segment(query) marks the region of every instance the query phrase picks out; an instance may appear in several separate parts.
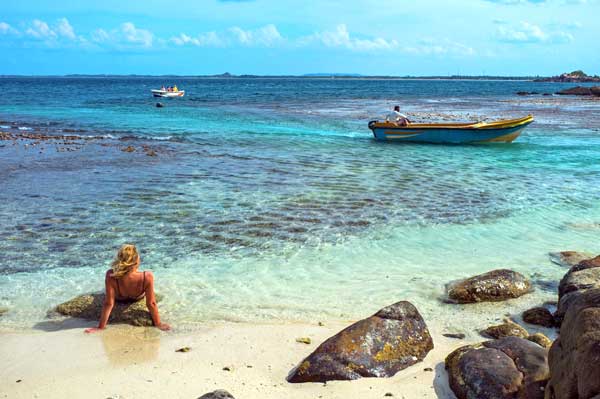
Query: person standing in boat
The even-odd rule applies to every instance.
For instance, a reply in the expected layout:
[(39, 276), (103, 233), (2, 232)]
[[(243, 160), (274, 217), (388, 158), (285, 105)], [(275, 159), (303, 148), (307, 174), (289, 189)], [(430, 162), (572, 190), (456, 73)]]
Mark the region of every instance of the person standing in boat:
[(401, 126), (407, 126), (410, 122), (410, 121), (407, 116), (401, 113), (400, 112), (400, 108), (397, 104), (394, 108), (393, 111), (389, 113), (386, 117), (386, 122), (391, 122)]

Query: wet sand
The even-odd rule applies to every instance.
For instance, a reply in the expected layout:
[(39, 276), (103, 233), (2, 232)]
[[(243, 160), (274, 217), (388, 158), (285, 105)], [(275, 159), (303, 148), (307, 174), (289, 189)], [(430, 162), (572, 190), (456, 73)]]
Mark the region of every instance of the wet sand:
[[(61, 398), (70, 397), (127, 398), (155, 397), (174, 398), (196, 398), (215, 389), (226, 389), (237, 398), (251, 399), (280, 398), (382, 398), (387, 393), (392, 393), (394, 398), (454, 398), (448, 386), (442, 359), (452, 350), (469, 342), (441, 336), (441, 332), (431, 330), (435, 347), (422, 362), (398, 373), (392, 378), (365, 378), (354, 381), (337, 381), (325, 383), (289, 384), (285, 379), (288, 372), (321, 342), (348, 325), (339, 323), (324, 326), (300, 324), (251, 325), (247, 324), (218, 324), (205, 327), (192, 333), (163, 333), (153, 328), (146, 329), (123, 326), (112, 326), (100, 333), (89, 335), (83, 333), (82, 324), (75, 323), (68, 329), (52, 332), (18, 334), (6, 333), (0, 334), (0, 356), (3, 360), (0, 375), (3, 385), (1, 398)], [(296, 342), (297, 337), (310, 337), (313, 343), (308, 345)], [(186, 346), (191, 348), (190, 352), (182, 353), (175, 350)]]

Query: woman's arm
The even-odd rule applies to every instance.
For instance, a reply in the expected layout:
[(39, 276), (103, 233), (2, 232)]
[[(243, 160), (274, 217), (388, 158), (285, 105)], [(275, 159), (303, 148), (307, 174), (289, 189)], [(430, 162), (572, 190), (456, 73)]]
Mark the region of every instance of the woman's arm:
[(86, 333), (92, 333), (105, 328), (107, 324), (110, 315), (114, 306), (115, 300), (115, 290), (111, 282), (111, 272), (107, 271), (105, 278), (105, 297), (101, 313), (99, 324), (97, 328), (90, 328), (85, 330)]
[(150, 272), (146, 272), (146, 286), (145, 288), (146, 304), (151, 316), (154, 326), (164, 331), (170, 330), (170, 326), (165, 323), (161, 323), (160, 317), (154, 291), (154, 275)]

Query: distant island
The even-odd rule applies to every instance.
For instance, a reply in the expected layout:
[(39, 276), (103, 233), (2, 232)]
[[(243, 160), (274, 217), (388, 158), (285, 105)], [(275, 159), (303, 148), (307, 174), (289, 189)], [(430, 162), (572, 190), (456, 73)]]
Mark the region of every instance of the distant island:
[(580, 70), (578, 70), (568, 73), (564, 73), (560, 75), (552, 77), (543, 78), (535, 79), (534, 82), (554, 82), (577, 83), (600, 82), (600, 77), (596, 75), (597, 76), (591, 76)]

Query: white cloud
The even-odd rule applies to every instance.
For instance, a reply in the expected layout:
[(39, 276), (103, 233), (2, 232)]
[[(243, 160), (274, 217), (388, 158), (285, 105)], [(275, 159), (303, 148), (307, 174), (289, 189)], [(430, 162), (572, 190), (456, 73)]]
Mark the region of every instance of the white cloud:
[(567, 43), (573, 41), (574, 39), (573, 35), (567, 32), (559, 31), (545, 32), (540, 26), (523, 21), (518, 27), (500, 26), (497, 31), (497, 36), (500, 41), (512, 43)]
[(247, 46), (253, 46), (257, 45), (270, 47), (282, 43), (284, 40), (274, 24), (270, 24), (254, 30), (244, 30), (238, 27), (231, 27), (228, 32), (232, 33), (236, 40), (241, 44)]
[(186, 35), (188, 34), (182, 33), (178, 36), (173, 37), (169, 40), (179, 46), (190, 45), (201, 47), (205, 47), (209, 46), (216, 47), (224, 47), (226, 44), (225, 40), (221, 37), (216, 33), (216, 32), (212, 31), (193, 37)]
[(382, 38), (360, 39), (352, 37), (345, 24), (338, 25), (332, 30), (317, 32), (312, 35), (301, 38), (297, 41), (301, 45), (307, 45), (313, 43), (317, 43), (334, 48), (344, 48), (349, 50), (358, 51), (387, 50), (398, 48), (400, 44), (395, 40), (387, 40)]
[(56, 32), (53, 31), (46, 22), (36, 19), (32, 21), (32, 26), (26, 30), (26, 34), (36, 39), (44, 40), (49, 39), (55, 39), (57, 36)]
[(65, 18), (60, 18), (56, 26), (56, 30), (58, 33), (58, 35), (65, 37), (69, 39), (73, 40), (77, 39), (73, 28), (70, 24), (68, 20)]
[(144, 47), (151, 47), (153, 42), (153, 34), (149, 31), (144, 29), (136, 28), (134, 24), (130, 22), (127, 22), (122, 24), (120, 28), (120, 32), (123, 36), (124, 40), (128, 43), (136, 45), (140, 45)]
[(0, 35), (9, 35), (7, 34), (14, 35), (19, 35), (20, 33), (19, 31), (15, 29), (10, 25), (9, 24), (4, 22), (0, 22)]
[(91, 33), (91, 37), (90, 37), (92, 41), (98, 43), (102, 43), (109, 42), (110, 40), (110, 36), (108, 32), (103, 29), (100, 28), (95, 30)]

